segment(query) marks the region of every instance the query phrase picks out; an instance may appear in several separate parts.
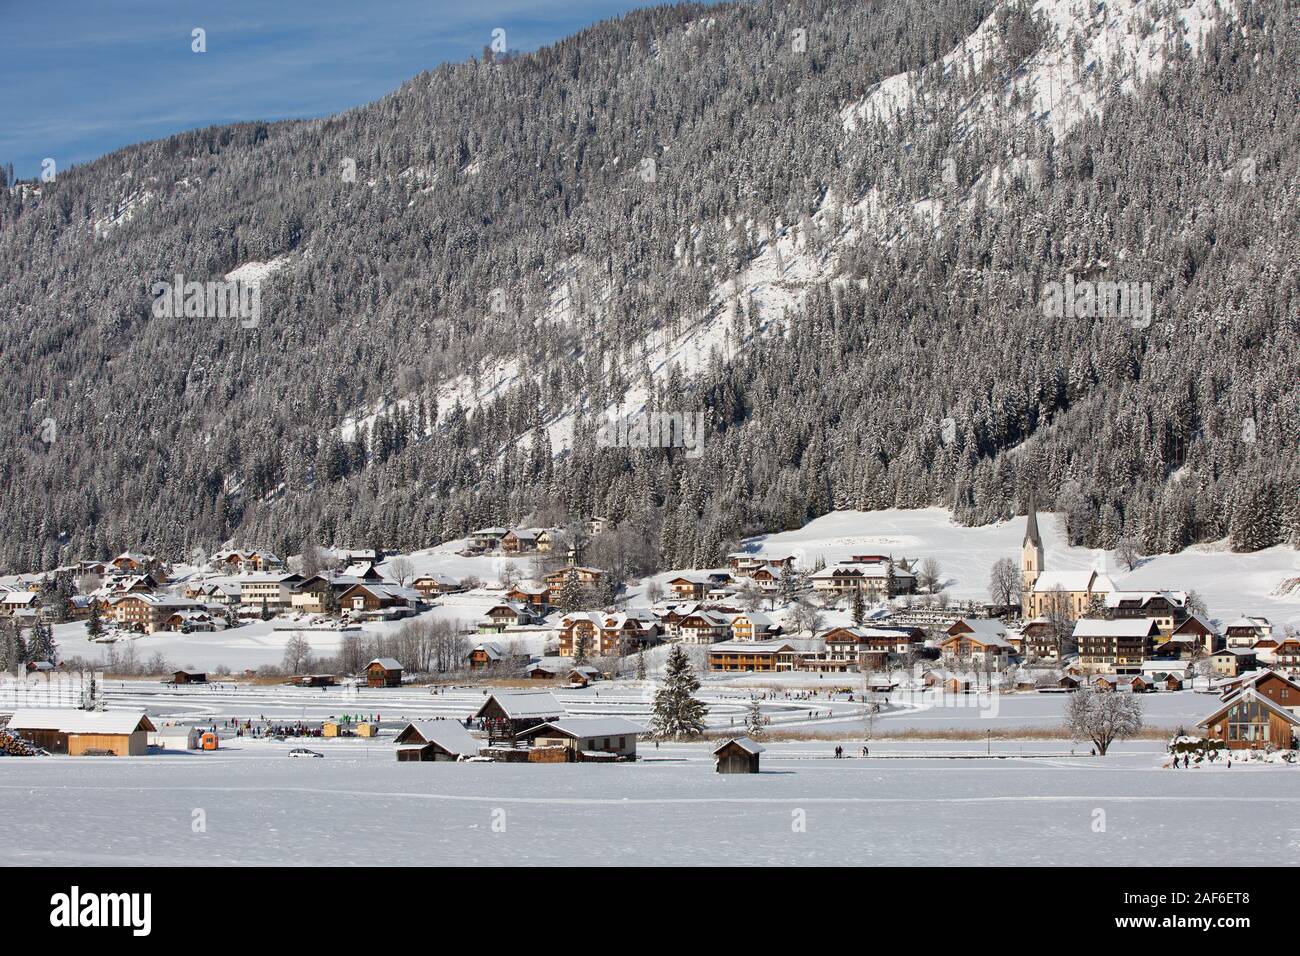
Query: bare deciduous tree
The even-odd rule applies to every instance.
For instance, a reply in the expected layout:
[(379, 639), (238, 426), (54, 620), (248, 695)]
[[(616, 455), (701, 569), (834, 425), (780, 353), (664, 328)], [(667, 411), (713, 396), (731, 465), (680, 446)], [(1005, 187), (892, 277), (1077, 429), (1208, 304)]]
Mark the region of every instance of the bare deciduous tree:
[(1105, 756), (1113, 742), (1133, 738), (1143, 727), (1143, 708), (1141, 699), (1133, 694), (1116, 691), (1101, 691), (1086, 685), (1070, 695), (1066, 710), (1066, 725), (1075, 740), (1092, 742), (1100, 756)]

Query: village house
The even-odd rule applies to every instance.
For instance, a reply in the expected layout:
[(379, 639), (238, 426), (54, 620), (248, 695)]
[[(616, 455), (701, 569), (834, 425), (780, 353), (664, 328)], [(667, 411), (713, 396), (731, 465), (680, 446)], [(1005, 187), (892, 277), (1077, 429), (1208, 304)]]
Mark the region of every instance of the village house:
[(698, 610), (683, 617), (678, 624), (678, 632), (681, 642), (689, 644), (709, 644), (726, 640), (731, 634), (731, 616), (714, 611)]
[(600, 583), (605, 575), (603, 570), (595, 568), (579, 566), (569, 566), (546, 574), (543, 579), (544, 583), (555, 593), (561, 591), (571, 576), (576, 577), (578, 584), (584, 586), (594, 586)]
[(774, 635), (781, 628), (768, 615), (754, 611), (740, 613), (731, 619), (732, 639), (738, 641), (766, 640)]
[(398, 687), (402, 686), (403, 668), (399, 661), (393, 658), (377, 658), (368, 663), (365, 669), (365, 676), (368, 688), (385, 688)]
[(434, 762), (439, 761), (456, 761), (477, 755), (481, 743), (473, 737), (457, 719), (441, 719), (409, 722), (395, 737), (397, 761), (401, 762), (414, 761)]
[(228, 580), (195, 582), (186, 588), (185, 595), (190, 599), (200, 601), (207, 605), (218, 604), (224, 606), (239, 606), (242, 590), (237, 580)]
[(0, 598), (0, 613), (7, 617), (14, 617), (20, 611), (27, 611), (36, 612), (40, 607), (40, 599), (38, 594), (25, 591), (10, 591), (3, 594)]
[(383, 615), (387, 612), (404, 609), (416, 609), (423, 601), (423, 596), (417, 591), (392, 584), (359, 583), (346, 588), (338, 597), (340, 607), (352, 617), (359, 615)]
[(1182, 622), (1175, 626), (1170, 638), (1185, 638), (1192, 639), (1200, 645), (1201, 652), (1208, 655), (1222, 648), (1222, 640), (1212, 623), (1200, 616), (1189, 614)]
[(467, 667), (472, 671), (485, 671), (515, 666), (522, 667), (527, 663), (528, 659), (527, 655), (514, 653), (494, 642), (485, 642), (476, 645), (466, 656)]
[(1280, 749), (1294, 749), (1296, 728), (1300, 726), (1300, 718), (1291, 710), (1276, 703), (1251, 686), (1246, 686), (1231, 696), (1216, 710), (1198, 724), (1213, 738), (1224, 741), (1230, 750), (1261, 749), (1270, 744)]
[(649, 732), (648, 728), (620, 716), (603, 717), (576, 717), (551, 720), (523, 731), (517, 736), (535, 748), (562, 748), (568, 761), (590, 760), (596, 755), (612, 755), (619, 759), (635, 759), (638, 737)]
[(985, 669), (1001, 669), (1007, 666), (1013, 651), (1005, 626), (997, 619), (962, 618), (952, 624), (938, 644), (942, 656), (954, 659), (969, 659), (973, 666)]
[(511, 601), (506, 601), (491, 607), (477, 624), (477, 631), (481, 634), (503, 634), (509, 629), (529, 625), (535, 621), (535, 613), (531, 608)]
[(283, 611), (291, 607), (293, 591), (303, 582), (303, 576), (296, 573), (266, 573), (241, 576), (237, 579), (240, 587), (240, 600), (242, 607), (250, 609), (259, 609), (264, 606), (273, 612)]
[(290, 598), (291, 608), (298, 613), (316, 614), (337, 613), (340, 609), (340, 597), (349, 588), (362, 583), (358, 578), (336, 575), (327, 572), (314, 575), (306, 578), (293, 588)]
[(1186, 636), (1171, 636), (1166, 639), (1158, 637), (1152, 651), (1152, 656), (1159, 659), (1174, 660), (1192, 660), (1205, 654), (1199, 639), (1190, 635)]
[(621, 656), (641, 650), (659, 641), (659, 623), (648, 612), (610, 613), (591, 611), (566, 615), (560, 620), (559, 649), (561, 656), (574, 657), (580, 645), (584, 645), (589, 656)]
[(114, 595), (147, 593), (154, 593), (162, 584), (150, 573), (144, 574), (123, 576), (111, 580), (106, 587), (107, 593)]
[(279, 557), (269, 551), (232, 549), (218, 552), (209, 560), (212, 567), (229, 574), (261, 573), (284, 569), (285, 564)]
[(744, 552), (732, 552), (727, 555), (727, 567), (740, 576), (746, 575), (751, 571), (760, 567), (780, 567), (793, 564), (793, 556), (776, 557), (766, 556)]
[(470, 532), (469, 543), (472, 549), (492, 551), (499, 548), (503, 537), (508, 533), (509, 529), (501, 527), (487, 527)]
[(1222, 682), (1217, 687), (1223, 700), (1248, 687), (1280, 706), (1290, 710), (1300, 716), (1300, 684), (1285, 675), (1274, 670), (1258, 671)]
[(1243, 616), (1229, 623), (1224, 629), (1225, 645), (1228, 649), (1242, 648), (1253, 648), (1258, 641), (1272, 636), (1272, 626), (1267, 618)]
[(681, 575), (668, 581), (667, 585), (675, 597), (681, 600), (702, 600), (711, 583), (701, 573), (692, 575)]
[(1065, 631), (1048, 618), (1040, 617), (1026, 622), (1021, 629), (1021, 653), (1026, 659), (1059, 664), (1061, 660), (1076, 652), (1072, 633)]
[(1300, 639), (1294, 638), (1285, 638), (1278, 642), (1273, 654), (1274, 666), (1292, 673), (1300, 672)]
[(1104, 616), (1111, 619), (1151, 618), (1156, 621), (1161, 633), (1167, 636), (1172, 635), (1176, 628), (1187, 619), (1187, 594), (1182, 591), (1130, 591), (1114, 590), (1103, 598)]
[(202, 605), (189, 600), (147, 593), (136, 593), (113, 597), (108, 600), (109, 615), (113, 621), (122, 627), (148, 634), (167, 629), (167, 621), (178, 611), (203, 611)]
[(551, 609), (551, 591), (548, 587), (525, 583), (514, 586), (505, 592), (505, 599), (531, 608), (535, 614), (547, 614)]
[(210, 632), (215, 630), (216, 624), (212, 615), (206, 608), (199, 607), (195, 608), (185, 608), (172, 611), (163, 622), (163, 630), (186, 633), (203, 632)]
[(866, 599), (874, 601), (883, 600), (894, 595), (916, 593), (916, 574), (886, 560), (878, 563), (854, 562), (841, 563), (827, 567), (809, 576), (814, 592), (833, 599), (851, 595), (856, 591), (861, 592)]
[(1079, 662), (1085, 673), (1135, 674), (1139, 672), (1143, 662), (1149, 658), (1160, 632), (1156, 619), (1136, 618), (1112, 620), (1084, 618), (1075, 622), (1073, 637), (1079, 649)]
[(923, 642), (924, 634), (920, 629), (909, 627), (886, 627), (842, 626), (830, 629), (821, 636), (826, 648), (826, 660), (850, 662), (857, 670), (872, 671), (880, 669), (891, 654), (907, 654)]
[(127, 551), (110, 560), (110, 565), (116, 571), (122, 573), (138, 573), (147, 569), (152, 565), (156, 564), (156, 556)]
[(1210, 656), (1211, 669), (1214, 675), (1221, 678), (1231, 678), (1255, 669), (1257, 665), (1257, 659), (1253, 649), (1244, 647), (1227, 647)]
[(414, 579), (410, 586), (428, 599), (440, 594), (453, 593), (465, 590), (459, 579), (447, 574), (432, 572), (418, 576)]
[(708, 666), (710, 671), (763, 672), (791, 671), (799, 669), (801, 654), (793, 641), (779, 639), (764, 641), (725, 641), (712, 644), (708, 650)]

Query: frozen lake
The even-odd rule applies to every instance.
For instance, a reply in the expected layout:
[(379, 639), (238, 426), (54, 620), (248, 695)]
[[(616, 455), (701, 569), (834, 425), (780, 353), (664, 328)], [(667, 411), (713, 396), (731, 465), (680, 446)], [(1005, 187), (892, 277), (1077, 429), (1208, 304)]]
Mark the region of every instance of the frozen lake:
[[(981, 753), (983, 745), (880, 743), (870, 759), (828, 759), (826, 744), (776, 744), (763, 757), (763, 774), (717, 776), (705, 745), (642, 746), (643, 761), (622, 765), (397, 764), (390, 742), (312, 741), (326, 759), (288, 759), (289, 742), (239, 741), (217, 753), (133, 758), (5, 759), (0, 774), (0, 797), (10, 819), (23, 820), (0, 845), (0, 865), (514, 864), (623, 865), (686, 864), (792, 865), (1245, 864), (1290, 865), (1300, 858), (1300, 826), (1291, 822), (1300, 799), (1300, 767), (1253, 766), (1175, 771), (1161, 768), (1160, 744), (1135, 742), (1106, 758), (888, 759), (884, 754)], [(1059, 743), (1006, 744), (1006, 752), (1060, 753)]]

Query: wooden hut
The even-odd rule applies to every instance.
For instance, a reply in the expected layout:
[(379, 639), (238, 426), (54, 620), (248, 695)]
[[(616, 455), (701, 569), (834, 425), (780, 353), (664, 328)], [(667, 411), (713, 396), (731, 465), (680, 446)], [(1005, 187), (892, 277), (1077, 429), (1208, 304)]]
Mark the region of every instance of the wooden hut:
[(399, 662), (392, 658), (377, 658), (369, 663), (366, 668), (366, 679), (368, 687), (375, 688), (400, 687), (402, 683), (403, 668)]
[(52, 709), (32, 708), (16, 710), (10, 718), (7, 729), (47, 752), (72, 756), (95, 755), (139, 756), (148, 754), (148, 733), (158, 730), (142, 710), (97, 712), (68, 709)]
[(187, 670), (180, 670), (173, 673), (172, 682), (175, 685), (202, 684), (207, 684), (206, 673), (202, 672)]
[(635, 759), (638, 736), (649, 732), (649, 728), (622, 717), (598, 717), (566, 718), (544, 723), (522, 732), (518, 737), (529, 741), (537, 748), (559, 747), (568, 751), (567, 759), (577, 761), (608, 755), (626, 759)]
[(513, 744), (518, 734), (539, 724), (565, 716), (565, 710), (549, 691), (503, 691), (491, 695), (474, 716), (488, 733), (489, 743), (501, 741)]
[(744, 773), (760, 773), (760, 755), (765, 749), (747, 736), (728, 739), (712, 752), (716, 761), (716, 772), (725, 774)]
[(471, 736), (457, 719), (411, 722), (396, 736), (398, 762), (419, 761), (452, 761), (473, 756), (479, 752), (480, 742)]

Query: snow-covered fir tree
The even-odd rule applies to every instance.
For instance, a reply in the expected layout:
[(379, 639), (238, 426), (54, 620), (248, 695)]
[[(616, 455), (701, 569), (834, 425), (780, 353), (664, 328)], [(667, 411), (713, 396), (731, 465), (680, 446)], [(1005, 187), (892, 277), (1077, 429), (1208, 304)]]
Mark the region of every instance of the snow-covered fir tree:
[(665, 666), (665, 677), (662, 685), (655, 693), (651, 722), (653, 732), (656, 739), (688, 740), (699, 736), (704, 731), (704, 720), (708, 712), (706, 705), (693, 696), (701, 686), (688, 657), (680, 644), (674, 644), (669, 652)]

